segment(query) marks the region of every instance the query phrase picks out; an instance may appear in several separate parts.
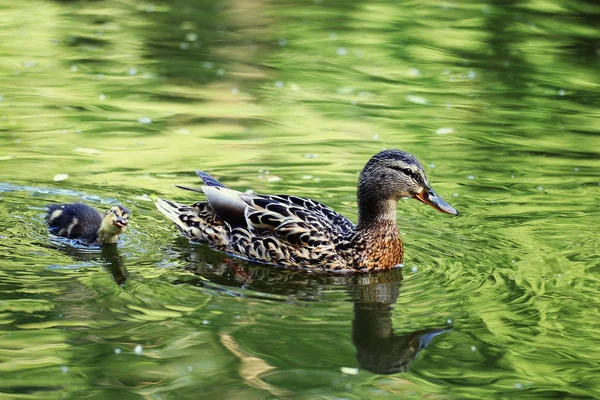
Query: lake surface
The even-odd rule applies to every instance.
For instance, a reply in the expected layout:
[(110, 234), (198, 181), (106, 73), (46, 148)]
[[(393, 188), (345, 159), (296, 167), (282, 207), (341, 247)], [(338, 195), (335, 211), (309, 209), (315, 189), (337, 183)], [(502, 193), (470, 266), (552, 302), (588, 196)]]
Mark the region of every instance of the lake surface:
[[(239, 399), (286, 398), (600, 398), (600, 100), (600, 8), (592, 1), (387, 2), (375, 1), (100, 1), (0, 0), (0, 398)], [(367, 159), (383, 148), (401, 148), (419, 157), (436, 192), (460, 211), (458, 218), (445, 215), (413, 200), (399, 201), (398, 216), (406, 250), (404, 268), (370, 276), (332, 277), (286, 272), (237, 260), (185, 240), (152, 203), (157, 196), (192, 204), (199, 195), (174, 188), (174, 184), (199, 185), (194, 169), (204, 169), (237, 190), (300, 195), (322, 201), (356, 221), (356, 180)], [(104, 210), (119, 202), (132, 210), (131, 227), (116, 248), (83, 248), (49, 236), (43, 223), (44, 204), (82, 201)]]

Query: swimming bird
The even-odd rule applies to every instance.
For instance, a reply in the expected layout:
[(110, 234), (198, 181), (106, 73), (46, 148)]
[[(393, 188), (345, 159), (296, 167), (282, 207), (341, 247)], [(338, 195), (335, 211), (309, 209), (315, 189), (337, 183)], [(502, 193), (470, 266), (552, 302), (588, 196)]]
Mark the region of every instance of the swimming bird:
[(63, 237), (71, 239), (79, 239), (85, 242), (105, 244), (108, 243), (115, 243), (119, 240), (119, 235), (124, 233), (127, 227), (130, 215), (130, 211), (125, 207), (119, 205), (111, 207), (107, 213), (103, 216), (99, 211), (92, 207), (81, 203), (71, 203), (69, 204), (59, 204), (47, 205), (47, 214), (45, 219), (51, 233)]
[(422, 166), (414, 156), (401, 150), (384, 150), (373, 156), (363, 169), (358, 182), (358, 224), (354, 225), (350, 220), (323, 204), (311, 199), (287, 195), (271, 195), (249, 194), (230, 189), (204, 171), (195, 171), (205, 184), (199, 189), (176, 185), (180, 188), (203, 193), (208, 199), (188, 206), (168, 200), (157, 199), (156, 206), (165, 215), (175, 223), (184, 236), (235, 256), (253, 261), (289, 268), (334, 272), (387, 270), (401, 263), (403, 256), (403, 246), (396, 220), (396, 211), (398, 200), (404, 197), (412, 197), (442, 212), (457, 215), (457, 211), (437, 195), (431, 187)]

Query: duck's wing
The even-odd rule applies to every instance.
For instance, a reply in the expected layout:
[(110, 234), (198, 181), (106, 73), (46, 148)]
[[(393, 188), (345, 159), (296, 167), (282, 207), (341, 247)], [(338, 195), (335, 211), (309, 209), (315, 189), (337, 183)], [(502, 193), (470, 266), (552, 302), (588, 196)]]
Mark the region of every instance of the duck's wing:
[[(335, 247), (339, 240), (344, 239), (349, 236), (354, 226), (344, 217), (325, 206), (309, 199), (297, 198), (290, 199), (293, 196), (254, 195), (241, 194), (240, 197), (248, 206), (244, 211), (245, 220), (249, 229), (259, 232), (267, 231), (284, 243), (294, 246), (310, 248), (323, 247)], [(342, 221), (341, 225), (337, 224), (337, 220)]]
[(297, 206), (309, 210), (313, 214), (325, 219), (325, 220), (329, 221), (333, 229), (342, 234), (351, 234), (355, 228), (354, 224), (344, 216), (327, 206), (321, 203), (311, 199), (294, 196), (284, 195), (272, 195), (270, 196), (263, 196), (279, 201), (283, 203), (287, 203), (293, 206)]
[[(314, 235), (321, 237), (319, 231), (343, 236), (351, 234), (355, 226), (345, 217), (323, 204), (310, 199), (285, 195), (251, 195), (220, 186), (203, 186), (202, 190), (206, 196), (212, 210), (222, 219), (234, 227), (245, 227), (259, 229), (267, 229), (284, 236), (284, 232), (303, 232), (314, 231)], [(294, 237), (290, 239), (295, 242), (298, 237)]]

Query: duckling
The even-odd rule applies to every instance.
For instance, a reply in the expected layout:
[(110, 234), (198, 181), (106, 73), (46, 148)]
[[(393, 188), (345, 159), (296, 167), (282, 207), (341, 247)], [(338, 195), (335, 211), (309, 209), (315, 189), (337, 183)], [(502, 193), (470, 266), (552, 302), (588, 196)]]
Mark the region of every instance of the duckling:
[(286, 195), (271, 195), (249, 194), (230, 189), (210, 175), (202, 171), (195, 171), (205, 184), (201, 189), (178, 186), (183, 189), (204, 193), (208, 199), (189, 206), (157, 198), (156, 207), (175, 223), (181, 232), (192, 240), (207, 244), (216, 249), (246, 259), (287, 268), (332, 272), (387, 270), (401, 263), (403, 256), (403, 246), (396, 220), (396, 207), (401, 197), (412, 197), (444, 213), (458, 215), (457, 211), (437, 195), (431, 187), (422, 166), (414, 156), (403, 151), (394, 149), (381, 151), (370, 159), (361, 173), (358, 184), (358, 224), (354, 225), (350, 220), (325, 205), (310, 199)]
[(51, 233), (63, 237), (71, 239), (79, 239), (86, 242), (104, 244), (115, 243), (119, 240), (119, 235), (125, 233), (130, 215), (130, 211), (125, 207), (121, 206), (112, 206), (108, 212), (103, 216), (99, 211), (90, 206), (80, 203), (65, 204), (47, 205), (48, 212), (45, 219)]

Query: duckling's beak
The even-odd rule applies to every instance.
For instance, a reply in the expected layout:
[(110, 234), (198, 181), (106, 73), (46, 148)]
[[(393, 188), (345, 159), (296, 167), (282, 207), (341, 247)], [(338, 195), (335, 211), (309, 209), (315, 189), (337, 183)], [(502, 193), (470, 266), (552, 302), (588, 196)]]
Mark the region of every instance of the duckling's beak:
[(429, 205), (438, 210), (442, 212), (454, 215), (458, 215), (458, 211), (438, 196), (433, 189), (429, 187), (425, 187), (419, 194), (412, 196), (416, 199), (424, 203)]
[(118, 217), (114, 224), (115, 225), (122, 228), (127, 226), (128, 222), (128, 220), (121, 217)]

